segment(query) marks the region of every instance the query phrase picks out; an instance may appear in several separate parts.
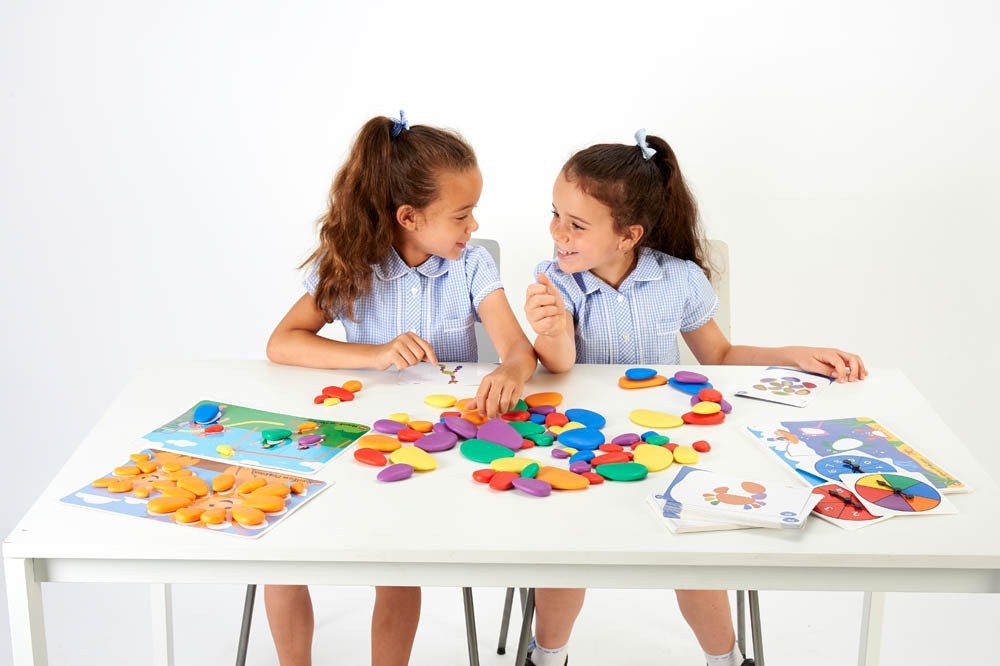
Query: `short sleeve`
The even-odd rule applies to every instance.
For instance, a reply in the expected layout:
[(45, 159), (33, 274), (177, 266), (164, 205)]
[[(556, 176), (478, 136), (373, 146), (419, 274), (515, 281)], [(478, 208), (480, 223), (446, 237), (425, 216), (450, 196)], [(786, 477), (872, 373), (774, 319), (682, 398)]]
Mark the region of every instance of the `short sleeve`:
[(686, 260), (685, 265), (687, 276), (688, 293), (680, 328), (681, 332), (689, 332), (701, 327), (714, 317), (719, 307), (719, 300), (711, 284), (701, 268), (696, 263)]
[(553, 283), (561, 293), (563, 297), (564, 308), (572, 313), (576, 312), (576, 303), (579, 299), (579, 295), (580, 290), (571, 276), (560, 270), (557, 263), (550, 260), (543, 260), (537, 264), (532, 276), (534, 282), (539, 274), (545, 274)]
[(465, 253), (465, 268), (469, 291), (473, 306), (477, 312), (482, 301), (492, 292), (503, 288), (498, 269), (488, 250), (479, 246), (468, 246)]
[[(319, 281), (319, 273), (318, 264), (314, 262), (308, 266), (306, 273), (303, 279), (303, 286), (308, 294), (315, 299)], [(337, 313), (327, 313), (329, 316), (329, 321), (336, 321), (341, 318), (342, 311)]]

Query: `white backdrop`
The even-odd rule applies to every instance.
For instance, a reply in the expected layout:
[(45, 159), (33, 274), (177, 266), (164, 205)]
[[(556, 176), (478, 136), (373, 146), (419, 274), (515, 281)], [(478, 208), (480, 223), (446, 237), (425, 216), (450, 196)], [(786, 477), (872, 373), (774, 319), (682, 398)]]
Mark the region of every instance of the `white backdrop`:
[(476, 147), (486, 183), (479, 208), (480, 234), (500, 240), (507, 293), (519, 315), (532, 268), (551, 248), (547, 232), (552, 180), (568, 155), (592, 142), (628, 141), (639, 126), (670, 140), (700, 204), (708, 234), (729, 241), (732, 254), (733, 338), (738, 343), (835, 345), (861, 353), (870, 366), (900, 366), (986, 466), (1000, 466), (995, 430), (984, 423), (995, 402), (989, 385), (1000, 373), (994, 342), (998, 308), (993, 265), (1000, 205), (1000, 22), (993, 2), (695, 3), (585, 2), (424, 3), (98, 2), (8, 0), (0, 5), (0, 269), (4, 326), (0, 327), (4, 449), (0, 529), (5, 535), (135, 370), (153, 358), (262, 357), (270, 329), (302, 291), (296, 266), (310, 251), (330, 180), (359, 126), (369, 117), (405, 109), (413, 122), (455, 127)]

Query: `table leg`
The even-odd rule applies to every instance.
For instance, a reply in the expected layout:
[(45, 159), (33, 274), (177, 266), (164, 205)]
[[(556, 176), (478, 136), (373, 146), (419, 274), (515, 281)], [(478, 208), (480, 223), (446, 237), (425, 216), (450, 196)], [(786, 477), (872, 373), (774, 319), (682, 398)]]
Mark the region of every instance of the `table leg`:
[(14, 666), (47, 666), (47, 657), (41, 585), (35, 576), (33, 559), (10, 558), (5, 560), (5, 578), (10, 624), (13, 659)]
[(153, 658), (151, 662), (152, 666), (173, 666), (172, 607), (171, 585), (167, 584), (151, 584), (150, 588), (152, 623), (152, 636)]
[(878, 666), (880, 659), (881, 636), (885, 602), (885, 592), (865, 592), (864, 597), (858, 662), (858, 666)]

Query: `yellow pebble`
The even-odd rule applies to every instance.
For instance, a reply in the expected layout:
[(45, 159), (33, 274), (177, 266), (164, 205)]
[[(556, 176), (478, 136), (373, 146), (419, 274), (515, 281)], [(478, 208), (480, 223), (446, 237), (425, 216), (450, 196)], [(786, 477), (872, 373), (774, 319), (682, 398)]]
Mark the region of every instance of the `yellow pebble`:
[(552, 433), (558, 436), (558, 435), (562, 433), (565, 427), (561, 426), (554, 425), (552, 426), (548, 426), (548, 430)]
[(342, 388), (351, 392), (356, 393), (361, 390), (363, 385), (360, 381), (356, 380), (349, 380), (342, 385)]
[(134, 453), (129, 456), (129, 460), (133, 462), (148, 461), (150, 460), (150, 454), (146, 453)]
[(311, 432), (318, 429), (319, 425), (315, 422), (311, 421), (305, 421), (299, 425), (297, 429), (299, 433), (306, 433)]
[(570, 456), (571, 456), (579, 451), (578, 450), (574, 448), (570, 447), (563, 446), (562, 449)]
[(587, 427), (583, 424), (575, 421), (570, 421), (561, 427), (561, 432), (564, 432), (568, 430), (572, 430)]
[(152, 514), (168, 514), (185, 507), (189, 506), (193, 500), (187, 497), (173, 496), (162, 496), (151, 499), (147, 503), (147, 511)]
[(444, 394), (433, 394), (425, 397), (424, 402), (429, 405), (440, 408), (448, 408), (454, 406), (457, 400), (455, 396)]
[(493, 460), (490, 464), (491, 469), (498, 472), (515, 472), (519, 474), (526, 467), (535, 461), (528, 458), (507, 457)]
[(682, 418), (668, 413), (645, 409), (638, 409), (632, 411), (629, 415), (630, 420), (638, 425), (650, 428), (668, 428), (679, 427), (684, 423)]
[(698, 452), (694, 450), (691, 446), (683, 445), (675, 448), (673, 452), (673, 460), (680, 464), (696, 464), (698, 461)]
[(332, 397), (328, 397), (324, 399), (323, 404), (326, 406), (330, 406), (335, 405), (341, 402), (340, 398)]
[(663, 470), (672, 464), (674, 457), (670, 450), (665, 447), (648, 444), (640, 444), (633, 448), (633, 461), (643, 465), (647, 468), (649, 472), (655, 472)]
[(406, 446), (398, 449), (390, 453), (389, 458), (392, 463), (403, 463), (411, 465), (415, 471), (428, 471), (437, 468), (437, 461), (430, 454), (415, 446)]
[(227, 473), (223, 473), (214, 477), (212, 481), (212, 488), (214, 492), (226, 492), (232, 488), (235, 484), (235, 478), (233, 474)]
[(692, 411), (697, 414), (711, 415), (721, 411), (721, 404), (709, 401), (702, 401), (697, 403), (692, 407)]
[(164, 471), (168, 472), (174, 472), (182, 470), (184, 467), (184, 465), (177, 463), (164, 463), (163, 466)]
[(387, 419), (399, 422), (404, 424), (408, 423), (410, 418), (407, 413), (391, 413), (387, 418)]
[(220, 445), (216, 447), (217, 454), (218, 452), (221, 456), (230, 457), (234, 455), (234, 449), (229, 445)]

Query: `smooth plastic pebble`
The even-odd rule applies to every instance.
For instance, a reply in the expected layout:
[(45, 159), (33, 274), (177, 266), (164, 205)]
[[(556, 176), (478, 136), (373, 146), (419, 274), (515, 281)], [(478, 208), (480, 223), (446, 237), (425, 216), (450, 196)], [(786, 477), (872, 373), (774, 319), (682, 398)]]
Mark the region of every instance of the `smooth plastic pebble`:
[(357, 440), (357, 446), (365, 448), (370, 448), (384, 452), (390, 452), (400, 448), (401, 444), (396, 438), (383, 434), (367, 434)]
[(674, 459), (673, 453), (668, 449), (664, 447), (650, 444), (640, 444), (633, 449), (633, 461), (646, 467), (649, 472), (658, 472), (668, 467), (673, 463)]
[(521, 476), (512, 480), (513, 487), (520, 491), (533, 496), (540, 497), (544, 497), (550, 495), (553, 487), (548, 483), (539, 479)]
[(614, 481), (632, 481), (644, 479), (648, 475), (648, 471), (647, 467), (639, 463), (633, 462), (622, 462), (618, 463), (607, 464), (596, 467), (595, 471), (606, 479)]
[(570, 457), (570, 453), (565, 450), (561, 448), (553, 448), (551, 454), (552, 457), (558, 459), (566, 459)]
[(678, 382), (688, 384), (699, 384), (708, 382), (708, 377), (702, 374), (691, 371), (681, 370), (674, 373), (673, 378)]
[(571, 472), (568, 470), (550, 466), (541, 466), (536, 478), (550, 484), (554, 490), (580, 490), (588, 487), (590, 483), (584, 476)]
[(298, 447), (303, 448), (314, 446), (323, 440), (323, 436), (316, 434), (307, 434), (298, 438), (297, 443)]
[(424, 437), (424, 434), (409, 427), (405, 427), (396, 433), (396, 436), (401, 442), (412, 443)]
[(363, 384), (358, 380), (349, 380), (342, 385), (342, 388), (353, 393), (357, 393), (363, 388)]
[(533, 463), (532, 459), (513, 457), (498, 458), (490, 462), (490, 467), (497, 472), (513, 472), (519, 474), (528, 466)]
[(194, 423), (201, 425), (205, 425), (213, 423), (221, 417), (222, 413), (219, 405), (212, 403), (204, 403), (195, 408), (192, 419)]
[(242, 482), (236, 489), (237, 494), (248, 494), (267, 485), (267, 480), (260, 477), (255, 477)]
[(411, 465), (404, 463), (400, 463), (391, 465), (380, 471), (377, 476), (377, 480), (385, 482), (390, 482), (402, 480), (410, 477), (414, 474), (414, 469)]
[(442, 409), (446, 409), (456, 405), (457, 400), (456, 396), (444, 394), (432, 394), (424, 397), (424, 402), (429, 405)]
[(501, 419), (495, 418), (487, 421), (478, 428), (476, 438), (502, 445), (512, 450), (517, 450), (521, 448), (523, 436), (507, 422)]
[(322, 404), (325, 406), (333, 406), (339, 404), (341, 401), (341, 399), (336, 397), (324, 397)]
[(484, 468), (486, 469), (478, 469), (473, 472), (472, 476), (475, 481), (482, 483), (488, 483), (491, 478), (495, 475), (496, 471), (492, 469)]
[(682, 418), (668, 413), (645, 409), (638, 409), (632, 411), (629, 415), (629, 419), (638, 425), (653, 428), (670, 428), (682, 426), (684, 422)]
[(650, 368), (637, 367), (626, 370), (625, 375), (628, 379), (635, 381), (640, 381), (652, 378), (657, 375), (657, 370)]
[(710, 443), (704, 440), (700, 440), (695, 442), (691, 445), (694, 450), (700, 453), (706, 453), (710, 451), (711, 447)]
[(623, 446), (629, 446), (641, 440), (638, 434), (629, 432), (621, 434), (615, 437), (611, 441), (612, 444)]
[(540, 468), (539, 462), (532, 462), (521, 470), (521, 478), (535, 478)]
[(244, 506), (236, 506), (231, 509), (232, 519), (242, 526), (254, 526), (262, 524), (266, 518), (264, 512), (256, 508)]
[(625, 389), (636, 389), (649, 388), (663, 385), (667, 383), (668, 379), (660, 374), (644, 380), (632, 380), (624, 376), (620, 377), (618, 381), (618, 387)]
[(690, 446), (682, 445), (676, 447), (673, 452), (674, 461), (680, 464), (696, 464), (698, 461), (698, 453)]
[(476, 437), (477, 426), (467, 419), (463, 417), (446, 417), (443, 422), (448, 428), (464, 439), (470, 439)]
[(580, 423), (587, 427), (598, 429), (603, 428), (606, 423), (605, 417), (598, 413), (590, 410), (577, 408), (572, 408), (565, 411), (566, 416), (572, 421)]
[(705, 388), (712, 388), (711, 383), (704, 383), (694, 384), (681, 382), (671, 377), (668, 381), (669, 385), (681, 391), (690, 395), (696, 395), (701, 390)]
[(449, 430), (444, 432), (432, 432), (418, 439), (413, 445), (429, 453), (434, 453), (449, 450), (455, 447), (458, 441), (458, 436)]
[(328, 398), (337, 398), (341, 401), (353, 401), (355, 396), (353, 392), (344, 388), (337, 386), (327, 386), (322, 389), (322, 394)]
[(354, 458), (359, 462), (369, 465), (381, 467), (387, 465), (387, 459), (384, 453), (374, 448), (359, 447), (354, 450)]
[(605, 443), (605, 437), (603, 433), (595, 428), (585, 427), (584, 428), (566, 429), (559, 435), (559, 442), (567, 446), (575, 448), (579, 450), (590, 450), (595, 449), (601, 444)]
[(685, 423), (692, 425), (715, 425), (723, 422), (725, 418), (725, 413), (720, 411), (713, 414), (700, 414), (693, 412), (688, 412), (682, 415), (682, 418)]
[(562, 394), (557, 392), (538, 392), (525, 397), (524, 401), (528, 407), (552, 406), (553, 407), (557, 406), (562, 403), (563, 398)]
[(502, 471), (494, 473), (489, 482), (490, 488), (501, 491), (512, 489), (514, 479), (519, 478), (519, 475), (515, 472), (509, 472)]
[(415, 446), (406, 446), (396, 450), (389, 454), (389, 461), (395, 464), (405, 464), (409, 465), (416, 471), (429, 471), (437, 468), (437, 461), (427, 452)]
[(373, 430), (377, 432), (394, 435), (404, 428), (407, 427), (406, 422), (402, 422), (398, 420), (386, 418), (377, 420), (373, 423)]
[(233, 474), (229, 473), (223, 473), (215, 476), (212, 480), (212, 489), (214, 492), (223, 493), (232, 489), (235, 484), (235, 478)]
[(515, 455), (513, 450), (505, 446), (491, 442), (474, 438), (464, 440), (460, 446), (460, 451), (462, 455), (471, 460), (478, 463), (487, 464), (498, 458), (511, 457)]
[(697, 414), (708, 415), (717, 413), (721, 411), (721, 406), (718, 402), (702, 401), (697, 403), (692, 407), (691, 411)]
[(216, 447), (216, 452), (221, 455), (227, 457), (232, 457), (235, 453), (235, 452), (232, 446), (223, 444)]
[(266, 513), (273, 513), (282, 511), (285, 507), (284, 499), (280, 497), (272, 495), (252, 493), (243, 499), (243, 506), (258, 509)]
[(706, 388), (699, 391), (697, 396), (700, 400), (718, 403), (722, 402), (723, 396), (721, 392), (713, 388)]
[(592, 470), (592, 466), (588, 461), (578, 460), (570, 463), (568, 468), (571, 472), (575, 473), (580, 474), (584, 472), (588, 472)]

